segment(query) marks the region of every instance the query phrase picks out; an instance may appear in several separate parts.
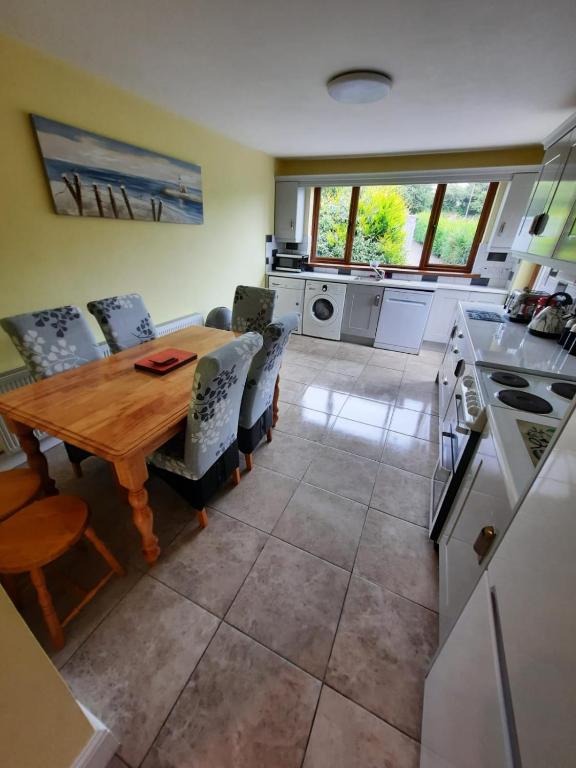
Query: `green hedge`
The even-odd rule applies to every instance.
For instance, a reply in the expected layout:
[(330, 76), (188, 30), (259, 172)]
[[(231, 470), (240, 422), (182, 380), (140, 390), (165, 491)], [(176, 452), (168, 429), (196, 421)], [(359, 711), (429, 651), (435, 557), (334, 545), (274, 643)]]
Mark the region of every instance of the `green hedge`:
[[(478, 217), (468, 218), (452, 215), (451, 217), (444, 216), (439, 220), (431, 254), (446, 264), (461, 265), (466, 264), (478, 224)], [(423, 243), (427, 229), (429, 216), (427, 212), (421, 212), (417, 217), (414, 238), (418, 243)]]

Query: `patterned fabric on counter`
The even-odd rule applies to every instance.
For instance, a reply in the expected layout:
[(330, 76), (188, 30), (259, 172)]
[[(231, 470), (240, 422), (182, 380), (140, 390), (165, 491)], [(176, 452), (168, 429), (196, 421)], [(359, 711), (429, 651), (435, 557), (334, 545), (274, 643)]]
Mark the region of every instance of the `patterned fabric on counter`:
[(236, 332), (247, 332), (252, 331), (262, 334), (267, 326), (272, 320), (276, 296), (276, 292), (270, 289), (247, 286), (237, 286), (235, 293), (232, 314), (232, 330)]
[(148, 458), (149, 463), (193, 480), (199, 480), (236, 440), (240, 407), (247, 375), (254, 356), (263, 346), (262, 335), (255, 333), (247, 333), (237, 339), (207, 355), (200, 358), (195, 371), (192, 400), (189, 411), (185, 437), (172, 439)]
[(232, 313), (230, 309), (226, 307), (216, 307), (209, 312), (206, 319), (205, 326), (215, 328), (217, 329), (230, 331), (232, 327)]
[(134, 293), (92, 301), (87, 304), (88, 309), (98, 322), (112, 353), (116, 353), (151, 340), (157, 337), (156, 329), (149, 313), (140, 295)]
[(254, 357), (248, 374), (241, 407), (239, 423), (242, 428), (250, 429), (255, 423), (272, 404), (273, 400), (276, 380), (280, 370), (283, 354), (291, 333), (298, 328), (298, 316), (294, 313), (289, 313), (279, 318), (267, 326), (263, 333), (263, 347)]
[(103, 353), (99, 348), (90, 328), (77, 306), (64, 306), (4, 318), (0, 320), (0, 325), (6, 332), (22, 357), (31, 375), (37, 380), (50, 377), (54, 375), (103, 357)]

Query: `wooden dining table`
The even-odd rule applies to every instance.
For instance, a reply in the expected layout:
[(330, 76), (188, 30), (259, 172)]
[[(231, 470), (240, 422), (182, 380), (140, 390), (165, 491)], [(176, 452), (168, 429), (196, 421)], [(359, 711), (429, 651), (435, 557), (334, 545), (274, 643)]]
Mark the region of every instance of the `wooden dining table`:
[[(151, 566), (157, 559), (161, 551), (153, 527), (153, 512), (148, 502), (148, 494), (145, 486), (148, 476), (146, 457), (168, 440), (185, 428), (197, 360), (162, 376), (134, 369), (136, 361), (170, 347), (197, 353), (198, 359), (233, 340), (237, 333), (199, 326), (194, 326), (162, 337), (119, 353), (25, 386), (0, 396), (0, 411), (10, 428), (16, 435), (27, 457), (29, 466), (40, 474), (44, 492), (50, 495), (58, 493), (34, 430), (46, 432), (106, 460), (113, 465), (119, 484), (126, 489), (134, 523), (141, 536), (144, 556)], [(277, 396), (274, 413), (277, 419)]]

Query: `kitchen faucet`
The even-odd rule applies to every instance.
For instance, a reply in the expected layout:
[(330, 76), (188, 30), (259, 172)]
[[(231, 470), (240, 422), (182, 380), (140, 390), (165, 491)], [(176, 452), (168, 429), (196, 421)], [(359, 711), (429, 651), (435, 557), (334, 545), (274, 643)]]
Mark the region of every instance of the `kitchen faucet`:
[(373, 271), (375, 273), (377, 281), (378, 280), (382, 280), (384, 276), (382, 272), (378, 267), (371, 263), (370, 262), (370, 267)]

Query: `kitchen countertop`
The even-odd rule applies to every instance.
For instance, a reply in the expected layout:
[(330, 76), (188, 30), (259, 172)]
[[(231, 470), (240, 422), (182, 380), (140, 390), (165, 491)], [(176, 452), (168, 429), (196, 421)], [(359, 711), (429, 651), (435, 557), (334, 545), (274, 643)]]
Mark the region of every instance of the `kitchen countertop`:
[[(576, 381), (576, 356), (570, 355), (558, 345), (555, 339), (546, 339), (534, 336), (529, 333), (526, 325), (508, 321), (506, 314), (493, 304), (459, 302), (459, 306), (463, 311), (465, 322), (465, 329), (477, 365), (548, 375), (569, 380)], [(465, 312), (466, 309), (499, 312), (503, 318), (503, 323), (469, 319)]]
[(374, 285), (384, 287), (405, 288), (415, 290), (433, 292), (439, 289), (497, 294), (507, 295), (508, 291), (504, 289), (487, 286), (475, 286), (468, 284), (460, 285), (452, 283), (423, 281), (419, 280), (406, 280), (391, 278), (385, 278), (380, 281), (367, 277), (356, 278), (356, 276), (317, 272), (283, 273), (285, 272), (268, 271), (266, 276), (273, 277), (293, 278), (304, 280), (313, 280), (325, 282), (349, 283), (363, 285)]

